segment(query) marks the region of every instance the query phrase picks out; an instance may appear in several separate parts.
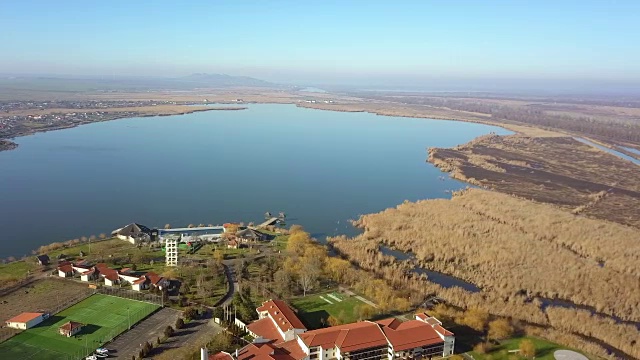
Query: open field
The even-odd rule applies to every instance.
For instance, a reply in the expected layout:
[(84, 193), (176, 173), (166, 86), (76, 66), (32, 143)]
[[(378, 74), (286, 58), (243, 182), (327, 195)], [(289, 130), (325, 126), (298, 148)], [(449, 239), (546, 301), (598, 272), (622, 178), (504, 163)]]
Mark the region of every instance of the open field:
[(451, 149), (441, 149), (437, 148), (429, 150), (429, 161), (444, 171), (450, 172), (454, 178), (487, 188), (528, 199), (554, 204), (572, 212), (634, 226), (640, 227), (640, 167), (620, 158), (568, 137), (542, 138), (533, 138), (521, 136), (493, 136), (489, 135), (475, 139), (468, 143)]
[[(327, 324), (327, 317), (332, 316), (340, 321), (340, 323), (347, 323), (356, 322), (359, 317), (359, 307), (370, 307), (354, 297), (345, 296), (336, 292), (329, 292), (327, 293), (317, 294), (295, 299), (290, 302), (299, 312), (298, 314), (305, 324), (313, 329), (319, 328)], [(335, 300), (335, 297), (342, 301)]]
[[(352, 239), (336, 238), (329, 240), (338, 251), (360, 266), (393, 282), (405, 284), (421, 294), (437, 294), (450, 304), (463, 308), (478, 307), (492, 314), (515, 319), (561, 331), (593, 337), (633, 357), (640, 358), (640, 346), (634, 339), (640, 338), (640, 294), (636, 285), (640, 279), (640, 233), (636, 228), (575, 215), (551, 205), (538, 203), (486, 190), (473, 189), (454, 194), (451, 200), (440, 199), (405, 203), (377, 214), (365, 215), (358, 222), (365, 232)], [(457, 277), (480, 287), (482, 292), (472, 293), (457, 287), (444, 288), (421, 277), (406, 275), (416, 264), (424, 268)], [(390, 256), (370, 256), (379, 251), (380, 243), (415, 255), (415, 262), (402, 262)], [(564, 299), (564, 304), (542, 305), (545, 299)]]
[(50, 311), (62, 304), (64, 304), (66, 299), (71, 299), (76, 298), (84, 294), (89, 290), (86, 283), (79, 283), (72, 281), (67, 281), (60, 279), (43, 279), (24, 286), (6, 295), (0, 297), (0, 322), (25, 312)]
[(516, 359), (525, 359), (517, 355), (517, 353), (509, 353), (510, 350), (515, 350), (519, 349), (519, 345), (522, 340), (527, 339), (532, 341), (536, 349), (536, 354), (535, 359), (540, 360), (555, 360), (553, 353), (557, 350), (562, 350), (564, 349), (576, 351), (575, 350), (562, 346), (546, 340), (534, 337), (516, 337), (502, 341), (498, 347), (497, 346), (485, 354), (481, 354), (477, 352), (470, 352), (474, 359), (479, 360), (511, 360), (511, 356), (517, 356)]
[[(94, 295), (53, 316), (36, 327), (27, 330), (0, 344), (0, 357), (10, 359), (57, 359), (79, 359), (119, 334), (127, 330), (129, 326), (138, 322), (156, 310), (158, 306), (142, 302), (104, 295)], [(58, 327), (69, 321), (82, 322), (85, 326), (81, 332), (75, 336), (70, 338), (64, 337), (58, 333)]]

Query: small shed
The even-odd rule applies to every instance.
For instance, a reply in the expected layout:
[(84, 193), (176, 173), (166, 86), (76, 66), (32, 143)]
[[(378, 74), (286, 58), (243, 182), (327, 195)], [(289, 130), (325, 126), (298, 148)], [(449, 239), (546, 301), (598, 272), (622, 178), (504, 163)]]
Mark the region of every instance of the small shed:
[(50, 259), (48, 255), (44, 254), (40, 255), (39, 255), (36, 257), (38, 264), (42, 266), (49, 265), (50, 261)]
[(69, 337), (73, 336), (82, 330), (82, 328), (84, 324), (78, 322), (70, 321), (59, 327), (59, 333), (64, 336)]

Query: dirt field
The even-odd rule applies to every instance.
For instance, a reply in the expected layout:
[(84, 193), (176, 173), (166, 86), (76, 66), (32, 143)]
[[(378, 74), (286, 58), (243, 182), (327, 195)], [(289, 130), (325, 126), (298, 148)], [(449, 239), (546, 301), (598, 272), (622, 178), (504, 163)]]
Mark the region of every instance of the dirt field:
[(640, 168), (627, 161), (579, 142), (570, 137), (534, 138), (519, 136), (484, 136), (452, 149), (430, 149), (429, 160), (444, 171), (451, 172), (453, 177), (470, 183), (527, 199), (554, 204), (573, 212), (634, 226), (640, 227)]
[(64, 279), (47, 278), (49, 279), (38, 280), (26, 286), (20, 288), (4, 296), (0, 297), (0, 320), (3, 321), (24, 312), (36, 312), (40, 310), (48, 310), (62, 303), (67, 299), (73, 298), (87, 292), (87, 284)]

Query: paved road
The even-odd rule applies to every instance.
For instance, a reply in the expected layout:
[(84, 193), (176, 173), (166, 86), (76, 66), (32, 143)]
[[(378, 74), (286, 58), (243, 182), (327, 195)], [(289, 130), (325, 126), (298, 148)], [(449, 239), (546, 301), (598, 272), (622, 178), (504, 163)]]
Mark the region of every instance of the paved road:
[(156, 341), (157, 337), (162, 337), (166, 326), (174, 326), (177, 319), (181, 315), (180, 311), (168, 308), (163, 308), (148, 318), (136, 325), (130, 330), (121, 335), (114, 341), (107, 346), (107, 348), (114, 351), (112, 358), (131, 359), (133, 355), (137, 355), (141, 349), (141, 345), (148, 341), (151, 343)]

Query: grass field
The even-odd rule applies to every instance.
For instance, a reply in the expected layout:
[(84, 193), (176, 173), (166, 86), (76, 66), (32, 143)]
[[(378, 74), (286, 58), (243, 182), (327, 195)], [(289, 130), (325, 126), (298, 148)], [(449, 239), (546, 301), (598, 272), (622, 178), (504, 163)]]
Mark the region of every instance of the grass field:
[[(509, 350), (515, 350), (519, 348), (520, 342), (524, 339), (529, 339), (534, 343), (536, 350), (535, 360), (555, 360), (553, 354), (556, 350), (560, 350), (564, 349), (573, 350), (543, 339), (532, 337), (517, 337), (502, 341), (500, 346), (485, 354), (481, 354), (476, 352), (470, 352), (474, 359), (479, 360), (508, 360), (514, 357), (514, 353), (508, 353)], [(523, 358), (516, 355), (517, 359), (525, 359)]]
[[(129, 323), (133, 325), (147, 316), (158, 308), (156, 305), (107, 295), (96, 294), (57, 314), (35, 327), (27, 330), (0, 344), (0, 359), (17, 359), (49, 360), (80, 359), (117, 335), (128, 329)], [(80, 333), (73, 337), (69, 338), (63, 336), (58, 333), (58, 327), (69, 321), (82, 322), (85, 326)]]
[[(324, 321), (330, 316), (337, 318), (342, 323), (348, 323), (357, 321), (359, 317), (359, 311), (364, 307), (370, 308), (373, 313), (373, 307), (363, 303), (354, 297), (350, 297), (334, 292), (329, 292), (296, 299), (292, 300), (292, 306), (299, 310), (299, 315), (306, 325), (314, 329), (322, 327)], [(341, 301), (336, 300), (332, 297), (329, 294), (341, 300)]]

